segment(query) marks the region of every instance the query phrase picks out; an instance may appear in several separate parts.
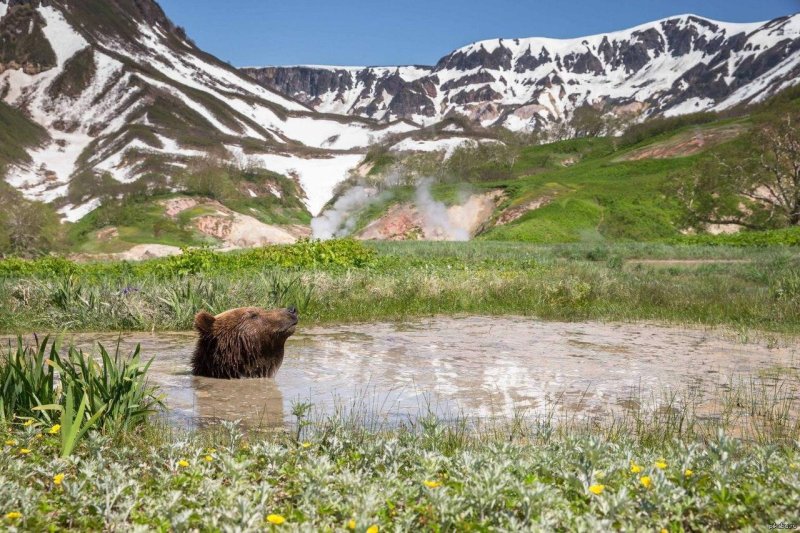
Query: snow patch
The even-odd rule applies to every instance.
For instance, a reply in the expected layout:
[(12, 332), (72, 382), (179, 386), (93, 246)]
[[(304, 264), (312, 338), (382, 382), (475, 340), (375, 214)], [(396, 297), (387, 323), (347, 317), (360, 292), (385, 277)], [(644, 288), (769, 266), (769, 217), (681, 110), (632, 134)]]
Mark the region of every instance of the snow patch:
[(88, 46), (88, 42), (67, 23), (61, 12), (52, 7), (46, 6), (41, 6), (38, 10), (40, 14), (44, 19), (46, 23), (43, 29), (44, 34), (50, 43), (57, 57), (58, 66), (63, 66), (65, 62), (80, 50)]
[(76, 206), (68, 204), (57, 211), (64, 217), (64, 219), (69, 222), (75, 222), (79, 220), (95, 209), (100, 206), (100, 200), (95, 198), (83, 204)]

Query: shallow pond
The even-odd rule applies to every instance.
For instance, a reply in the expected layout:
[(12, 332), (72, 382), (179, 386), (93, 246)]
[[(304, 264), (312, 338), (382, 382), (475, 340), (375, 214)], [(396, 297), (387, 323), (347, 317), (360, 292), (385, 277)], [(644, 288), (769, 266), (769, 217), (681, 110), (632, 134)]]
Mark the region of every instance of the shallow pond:
[[(286, 357), (276, 379), (219, 380), (190, 376), (188, 365), (194, 342), (193, 333), (126, 333), (121, 337), (124, 353), (139, 342), (144, 358), (154, 357), (150, 378), (164, 390), (171, 419), (192, 424), (207, 419), (241, 419), (251, 425), (279, 426), (292, 419), (292, 403), (311, 402), (318, 417), (338, 410), (358, 414), (368, 420), (398, 422), (430, 411), (444, 417), (508, 417), (520, 412), (539, 416), (554, 411), (600, 415), (670, 391), (710, 394), (733, 379), (758, 375), (769, 368), (799, 369), (800, 349), (795, 342), (774, 349), (758, 343), (742, 344), (713, 331), (663, 327), (641, 324), (563, 323), (512, 317), (440, 317), (399, 323), (379, 323), (303, 328), (287, 342)], [(71, 335), (67, 337), (84, 348), (99, 340), (111, 349), (119, 333)]]

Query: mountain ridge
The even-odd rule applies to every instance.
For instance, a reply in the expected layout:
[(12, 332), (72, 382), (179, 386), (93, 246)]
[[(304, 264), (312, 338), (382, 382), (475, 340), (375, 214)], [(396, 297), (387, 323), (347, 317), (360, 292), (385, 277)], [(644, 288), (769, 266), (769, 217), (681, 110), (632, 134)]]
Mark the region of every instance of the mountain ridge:
[[(482, 39), (453, 50), (434, 65), (358, 67), (320, 66), (249, 67), (241, 69), (264, 86), (293, 97), (321, 111), (371, 117), (380, 120), (404, 118), (426, 127), (454, 113), (465, 115), (484, 126), (504, 126), (513, 130), (545, 129), (569, 117), (580, 105), (592, 105), (611, 112), (648, 116), (718, 109), (759, 100), (794, 84), (800, 70), (800, 15), (796, 14), (764, 22), (727, 23), (687, 14), (666, 18), (618, 31), (567, 39), (535, 37)], [(774, 72), (783, 65), (787, 72)], [(752, 83), (751, 92), (744, 88)]]

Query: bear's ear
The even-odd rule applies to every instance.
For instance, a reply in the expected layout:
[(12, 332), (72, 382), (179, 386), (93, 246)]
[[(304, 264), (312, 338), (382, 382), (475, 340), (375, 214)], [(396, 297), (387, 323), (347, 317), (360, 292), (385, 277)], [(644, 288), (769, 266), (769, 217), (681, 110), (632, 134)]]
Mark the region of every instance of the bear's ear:
[(211, 334), (213, 326), (215, 321), (215, 317), (209, 313), (205, 311), (201, 311), (195, 315), (194, 322), (194, 326), (197, 331), (203, 334)]

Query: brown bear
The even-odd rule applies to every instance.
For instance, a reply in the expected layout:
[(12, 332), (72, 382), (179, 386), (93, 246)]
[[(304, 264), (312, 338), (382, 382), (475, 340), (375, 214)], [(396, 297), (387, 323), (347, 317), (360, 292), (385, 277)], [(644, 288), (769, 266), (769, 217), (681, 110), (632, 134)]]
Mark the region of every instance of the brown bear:
[(193, 375), (229, 379), (233, 378), (272, 377), (276, 374), (283, 360), (285, 340), (294, 333), (298, 320), (297, 308), (291, 307), (268, 311), (258, 307), (246, 307), (229, 310), (215, 316), (202, 310), (195, 317), (194, 326), (199, 336), (191, 362)]

